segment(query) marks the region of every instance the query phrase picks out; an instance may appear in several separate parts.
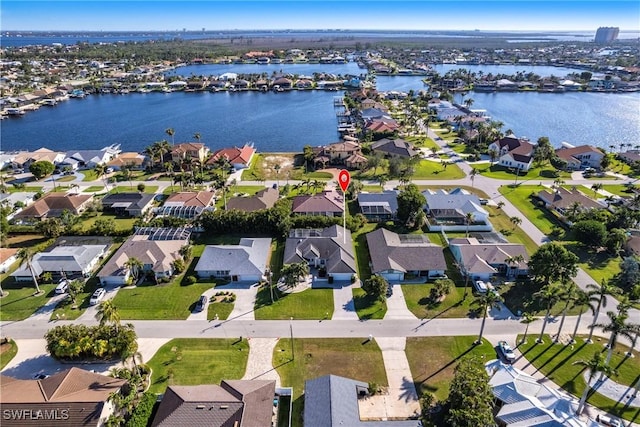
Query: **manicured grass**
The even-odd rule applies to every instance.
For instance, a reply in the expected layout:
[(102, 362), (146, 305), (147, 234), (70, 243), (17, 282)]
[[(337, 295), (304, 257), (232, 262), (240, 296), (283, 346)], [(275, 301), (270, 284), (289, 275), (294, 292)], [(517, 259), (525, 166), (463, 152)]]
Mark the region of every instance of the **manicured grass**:
[(101, 192), (106, 188), (103, 186), (90, 186), (83, 190), (83, 192), (88, 193), (97, 193)]
[[(591, 359), (596, 352), (607, 352), (603, 345), (607, 343), (607, 338), (598, 339), (592, 344), (585, 343), (584, 337), (580, 337), (575, 345), (553, 344), (551, 337), (545, 335), (543, 344), (536, 344), (534, 337), (527, 338), (527, 343), (519, 345), (519, 349), (527, 360), (549, 379), (561, 387), (579, 398), (587, 385), (582, 373), (582, 366), (572, 364), (578, 360), (587, 361)], [(618, 375), (611, 378), (617, 383), (632, 387), (640, 376), (640, 353), (634, 352), (635, 357), (627, 357), (623, 354), (630, 349), (625, 346), (617, 343), (610, 364), (617, 371)], [(607, 412), (626, 419), (636, 421), (639, 413), (638, 408), (626, 407), (624, 401), (618, 403), (599, 394), (592, 392), (587, 402)], [(519, 335), (518, 340), (522, 339)]]
[(489, 213), (489, 219), (495, 230), (500, 231), (507, 239), (510, 243), (519, 243), (524, 245), (529, 255), (533, 254), (538, 249), (538, 244), (534, 241), (519, 227), (514, 228), (509, 216), (505, 214), (502, 210), (492, 206), (483, 206)]
[(6, 366), (15, 356), (17, 354), (18, 348), (15, 342), (10, 339), (5, 343), (0, 346), (0, 371), (6, 367)]
[(263, 186), (238, 185), (235, 185), (228, 188), (228, 197), (232, 197), (235, 195), (247, 194), (248, 195), (253, 195), (259, 191), (264, 189), (267, 187)]
[(55, 320), (61, 319), (68, 320), (74, 320), (81, 316), (89, 306), (89, 301), (92, 294), (99, 286), (99, 282), (96, 277), (92, 277), (86, 283), (84, 291), (77, 296), (76, 300), (76, 304), (72, 304), (71, 300), (67, 298), (58, 303), (58, 304), (52, 313), (50, 319)]
[(217, 314), (218, 320), (227, 320), (234, 307), (234, 303), (217, 302), (208, 304), (207, 320), (215, 320)]
[(525, 173), (521, 171), (517, 174), (500, 165), (495, 164), (491, 166), (487, 164), (486, 166), (478, 166), (481, 175), (491, 178), (515, 181), (520, 182), (531, 180), (552, 180), (557, 178), (570, 179), (572, 174), (562, 171), (558, 171), (550, 165), (546, 165), (541, 167), (532, 167)]
[(471, 310), (470, 305), (474, 298), (472, 294), (471, 284), (469, 284), (467, 299), (463, 299), (464, 291), (464, 287), (454, 287), (449, 295), (441, 302), (437, 304), (431, 304), (429, 297), (433, 284), (410, 284), (406, 285), (402, 285), (402, 289), (407, 307), (414, 315), (420, 319), (447, 318), (462, 318), (469, 317)]
[(382, 301), (378, 299), (372, 298), (366, 294), (366, 292), (360, 288), (352, 288), (355, 308), (359, 319), (363, 320), (376, 319), (383, 319), (386, 313), (387, 309), (386, 301)]
[(366, 280), (371, 276), (370, 257), (366, 238), (366, 234), (373, 231), (377, 228), (377, 224), (373, 223), (368, 223), (352, 234), (352, 240), (354, 247), (356, 257), (358, 276), (361, 280)]
[(68, 176), (63, 176), (54, 180), (57, 182), (69, 182), (77, 180), (75, 179), (77, 178), (73, 175), (66, 175)]
[(142, 285), (135, 288), (124, 288), (120, 289), (113, 300), (114, 305), (118, 308), (122, 319), (141, 320), (184, 320), (189, 316), (194, 308), (198, 298), (203, 292), (212, 287), (212, 285), (199, 283), (185, 286), (180, 285), (180, 275), (168, 284), (156, 285)]
[(582, 245), (574, 241), (563, 241), (562, 244), (570, 251), (577, 255), (579, 259), (579, 267), (589, 274), (597, 283), (601, 283), (602, 279), (609, 280), (620, 272), (620, 262), (622, 258), (614, 256), (607, 251), (602, 251), (596, 252), (589, 250)]
[(382, 187), (378, 185), (363, 185), (363, 189), (362, 190), (363, 192), (376, 193), (380, 193), (383, 191), (383, 187)]
[(86, 217), (82, 219), (81, 228), (84, 232), (90, 230), (98, 219), (114, 219), (116, 226), (116, 231), (133, 230), (133, 226), (137, 218), (127, 218), (119, 217), (115, 215), (101, 213), (95, 216)]
[(436, 180), (459, 179), (464, 178), (465, 174), (456, 164), (448, 164), (448, 165), (428, 160), (421, 160), (419, 164), (416, 166), (414, 176), (413, 174), (413, 179), (432, 179)]
[(545, 189), (545, 187), (538, 185), (523, 185), (518, 187), (502, 186), (499, 189), (500, 193), (510, 202), (545, 235), (549, 235), (552, 231), (554, 227), (561, 226), (561, 223), (557, 220), (555, 216), (542, 206), (539, 206), (532, 201), (531, 196)]
[[(121, 185), (123, 186), (118, 186), (113, 189), (109, 192), (110, 194), (117, 193), (123, 193), (138, 192), (137, 187), (137, 185), (132, 186), (128, 185)], [(144, 194), (145, 193), (152, 194), (156, 193), (159, 187), (160, 186), (147, 185), (145, 184)]]
[(23, 188), (7, 185), (7, 189), (9, 193), (24, 192), (31, 192), (36, 193), (40, 192), (43, 188), (42, 186), (26, 186)]
[(405, 350), (415, 385), (419, 395), (426, 392), (431, 392), (440, 402), (448, 397), (450, 383), (454, 375), (454, 370), (459, 360), (465, 356), (476, 356), (488, 361), (496, 358), (496, 352), (489, 342), (483, 339), (483, 344), (474, 346), (473, 342), (477, 339), (477, 335), (472, 336), (442, 337), (408, 337)]
[(423, 136), (410, 136), (405, 138), (406, 141), (418, 147), (433, 148), (440, 150), (440, 146), (436, 143), (431, 138)]
[(34, 295), (35, 291), (35, 286), (31, 283), (19, 283), (13, 282), (13, 279), (9, 277), (3, 281), (2, 286), (3, 290), (9, 294), (0, 299), (0, 321), (14, 321), (23, 320), (29, 317), (38, 309), (47, 303), (48, 299), (54, 296), (54, 289), (56, 285), (52, 284), (39, 284), (42, 293), (38, 295)]
[[(633, 193), (628, 191), (630, 187), (623, 185), (609, 184), (605, 184), (602, 186), (602, 190), (606, 191), (613, 194), (623, 197), (633, 197)], [(587, 194), (587, 191), (590, 191), (591, 195), (593, 192), (589, 187), (588, 190), (581, 190)]]
[(292, 317), (297, 320), (303, 319), (310, 320), (321, 320), (327, 318), (331, 318), (334, 309), (333, 300), (333, 289), (308, 289), (299, 293), (285, 294), (281, 294), (274, 287), (274, 296), (275, 300), (272, 305), (268, 287), (263, 287), (258, 292), (255, 304), (255, 316), (256, 320), (287, 320)]
[(249, 346), (246, 339), (232, 339), (174, 339), (163, 345), (148, 363), (152, 370), (150, 391), (156, 393), (163, 393), (168, 385), (186, 385), (219, 384), (221, 380), (228, 380), (241, 379), (245, 373), (249, 351)]
[(369, 342), (364, 338), (346, 338), (308, 339), (294, 338), (293, 352), (295, 356), (292, 361), (291, 339), (280, 339), (274, 350), (273, 363), (280, 376), (282, 385), (293, 387), (294, 396), (292, 422), (293, 427), (302, 427), (302, 420), (304, 381), (329, 374), (337, 375), (383, 386), (388, 385), (381, 352), (374, 340)]
[(94, 169), (89, 169), (80, 171), (84, 176), (83, 181), (94, 181), (98, 179), (98, 175), (96, 173)]

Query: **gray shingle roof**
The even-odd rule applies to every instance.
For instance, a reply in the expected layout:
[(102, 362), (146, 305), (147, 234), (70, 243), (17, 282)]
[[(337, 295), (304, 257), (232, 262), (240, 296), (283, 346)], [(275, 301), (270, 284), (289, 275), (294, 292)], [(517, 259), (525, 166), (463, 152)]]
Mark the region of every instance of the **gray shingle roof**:
[(289, 264), (301, 262), (307, 256), (326, 260), (326, 268), (328, 273), (356, 273), (356, 267), (355, 258), (351, 236), (349, 231), (340, 226), (335, 225), (321, 230), (313, 235), (304, 237), (291, 237), (286, 240), (284, 258), (284, 263)]
[(470, 194), (464, 191), (456, 191), (454, 190), (448, 193), (445, 190), (433, 191), (428, 190), (421, 193), (425, 196), (427, 209), (431, 211), (435, 214), (438, 212), (447, 212), (455, 211), (464, 217), (467, 212), (480, 212), (487, 216), (489, 214), (481, 206), (479, 198), (475, 194)]
[(416, 150), (414, 148), (411, 144), (404, 140), (399, 138), (395, 139), (390, 139), (384, 138), (372, 143), (371, 148), (375, 151), (381, 151), (389, 154), (407, 157), (411, 157), (417, 154)]
[(421, 235), (408, 235), (413, 238), (408, 241), (403, 241), (400, 235), (383, 228), (381, 228), (366, 235), (368, 245), (372, 263), (372, 273), (378, 273), (387, 270), (407, 271), (438, 270), (446, 270), (447, 266), (443, 253), (442, 247), (430, 243), (428, 238), (420, 239)]
[(381, 213), (393, 215), (397, 213), (398, 206), (397, 199), (398, 191), (385, 191), (381, 193), (358, 193), (358, 203), (363, 214), (381, 214)]
[[(47, 252), (41, 252), (34, 255), (31, 264), (35, 274), (39, 275), (45, 272), (58, 272), (62, 271), (69, 272), (82, 272), (88, 267), (95, 258), (105, 253), (108, 249), (110, 245), (85, 245), (81, 246), (58, 246)], [(13, 276), (32, 276), (25, 263), (17, 271), (13, 273)]]
[(267, 259), (270, 252), (271, 238), (242, 238), (238, 245), (207, 245), (195, 268), (196, 273), (197, 271), (230, 270), (230, 275), (261, 275), (265, 272)]

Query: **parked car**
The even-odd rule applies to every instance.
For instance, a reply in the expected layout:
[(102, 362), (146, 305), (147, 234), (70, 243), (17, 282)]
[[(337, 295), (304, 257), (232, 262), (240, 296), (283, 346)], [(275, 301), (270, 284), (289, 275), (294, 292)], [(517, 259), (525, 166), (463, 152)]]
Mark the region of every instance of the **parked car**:
[(46, 374), (45, 373), (41, 371), (34, 374), (33, 379), (38, 380), (46, 379), (50, 376)]
[(498, 352), (502, 358), (506, 363), (511, 364), (515, 361), (516, 357), (512, 349), (506, 341), (500, 341), (498, 344), (497, 348)]
[(56, 295), (57, 294), (63, 294), (67, 292), (68, 290), (68, 281), (63, 279), (63, 281), (62, 279), (56, 287), (55, 290)]
[(114, 169), (110, 167), (106, 168), (105, 172), (108, 174), (110, 174), (114, 172)]
[(387, 298), (391, 297), (393, 294), (393, 285), (391, 284), (389, 284), (387, 288), (386, 295)]
[(199, 312), (203, 311), (207, 306), (208, 302), (208, 298), (204, 295), (201, 295), (197, 303), (196, 304), (195, 310)]
[(487, 283), (484, 283), (486, 282), (480, 280), (476, 280), (474, 283), (474, 287), (477, 292), (483, 294), (487, 292), (488, 288)]
[(596, 421), (603, 425), (613, 427), (623, 427), (623, 425), (620, 419), (608, 416), (609, 415), (598, 415), (596, 419)]
[(90, 299), (90, 305), (95, 305), (99, 304), (106, 294), (106, 290), (103, 288), (98, 288), (92, 295)]

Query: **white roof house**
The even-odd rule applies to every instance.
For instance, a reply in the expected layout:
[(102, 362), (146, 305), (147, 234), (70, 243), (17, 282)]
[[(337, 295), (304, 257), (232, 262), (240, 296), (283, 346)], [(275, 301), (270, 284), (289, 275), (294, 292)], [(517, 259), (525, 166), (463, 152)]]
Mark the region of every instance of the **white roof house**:
[(195, 271), (199, 277), (204, 278), (214, 277), (219, 278), (227, 278), (235, 282), (255, 282), (261, 280), (265, 273), (270, 252), (271, 238), (242, 238), (238, 245), (207, 245), (195, 268)]
[[(68, 277), (82, 276), (87, 277), (92, 271), (102, 256), (107, 252), (109, 245), (82, 245), (80, 246), (58, 246), (47, 252), (41, 252), (34, 255), (31, 264), (35, 275), (39, 276), (45, 272), (49, 272), (56, 276), (63, 273)], [(22, 264), (12, 275), (17, 281), (32, 281), (32, 275), (26, 264)]]
[(466, 219), (468, 214), (473, 214), (473, 221), (468, 227), (468, 231), (490, 231), (493, 229), (489, 218), (489, 214), (481, 205), (479, 198), (475, 195), (463, 189), (457, 188), (448, 192), (445, 190), (427, 190), (422, 193), (425, 197), (426, 201), (425, 210), (428, 220), (428, 226), (430, 231), (467, 231), (467, 226)]

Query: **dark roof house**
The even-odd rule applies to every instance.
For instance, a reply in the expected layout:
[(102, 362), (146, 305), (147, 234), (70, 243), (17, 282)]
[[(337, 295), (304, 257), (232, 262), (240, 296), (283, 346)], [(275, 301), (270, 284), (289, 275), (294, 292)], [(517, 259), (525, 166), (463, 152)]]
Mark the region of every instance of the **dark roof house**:
[(104, 210), (114, 212), (119, 215), (140, 216), (144, 215), (148, 209), (152, 207), (155, 195), (151, 194), (134, 192), (128, 193), (116, 193), (107, 195), (102, 199), (102, 203)]
[(400, 138), (392, 139), (383, 138), (371, 144), (371, 149), (375, 152), (380, 152), (385, 154), (385, 155), (397, 157), (412, 157), (418, 154), (418, 153), (411, 144), (404, 140)]
[(249, 212), (252, 212), (273, 207), (279, 198), (279, 191), (275, 188), (270, 187), (259, 191), (253, 196), (247, 197), (233, 197), (227, 201), (227, 210), (237, 210)]
[(398, 208), (397, 198), (398, 192), (394, 190), (378, 193), (359, 193), (357, 198), (361, 213), (370, 221), (386, 221), (395, 219)]
[(343, 214), (344, 209), (343, 196), (334, 191), (323, 191), (322, 193), (314, 195), (302, 195), (294, 197), (292, 207), (292, 213), (298, 214), (309, 215), (340, 216)]

